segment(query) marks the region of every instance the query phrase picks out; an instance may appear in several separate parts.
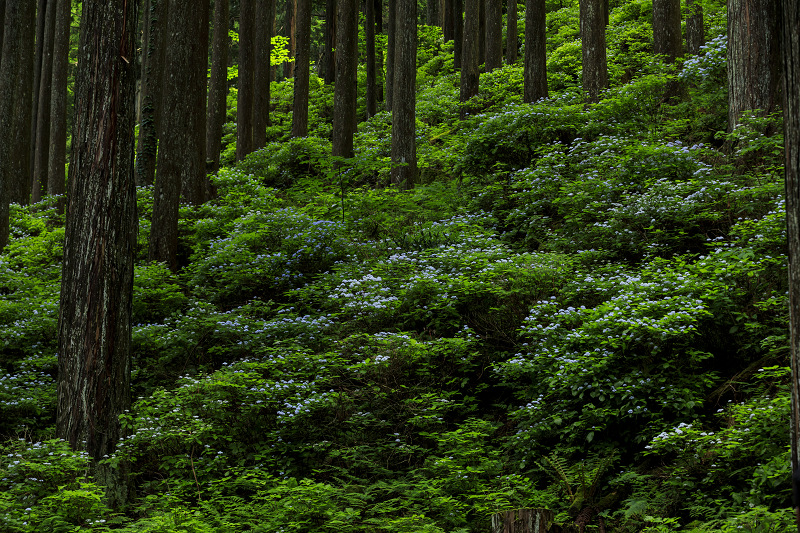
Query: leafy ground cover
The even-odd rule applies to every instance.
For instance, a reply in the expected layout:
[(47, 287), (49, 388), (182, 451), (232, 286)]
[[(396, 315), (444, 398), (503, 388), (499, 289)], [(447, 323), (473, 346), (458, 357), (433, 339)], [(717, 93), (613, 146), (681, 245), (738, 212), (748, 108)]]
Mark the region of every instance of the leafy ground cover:
[[(486, 532), (494, 512), (525, 507), (549, 507), (564, 526), (580, 518), (592, 530), (631, 531), (783, 531), (791, 525), (787, 426), (789, 405), (785, 245), (780, 118), (754, 119), (725, 134), (725, 38), (712, 39), (701, 56), (687, 59), (679, 71), (649, 61), (649, 3), (633, 1), (612, 8), (609, 61), (615, 83), (598, 104), (586, 106), (577, 88), (580, 51), (566, 22), (577, 20), (577, 5), (569, 2), (548, 14), (552, 98), (531, 104), (520, 103), (521, 66), (482, 75), (476, 113), (461, 123), (451, 50), (433, 28), (422, 35), (417, 102), (421, 184), (407, 193), (388, 187), (390, 116), (382, 112), (359, 126), (355, 158), (335, 167), (328, 161), (331, 92), (315, 79), (313, 134), (306, 139), (285, 139), (292, 81), (275, 84), (274, 144), (213, 177), (219, 196), (203, 207), (181, 207), (180, 272), (145, 261), (151, 189), (139, 191), (140, 248), (135, 278), (133, 357), (134, 405), (122, 420), (127, 434), (109, 463), (129, 467), (134, 495), (127, 509), (109, 510), (84, 456), (54, 438), (56, 338), (63, 222), (51, 197), (31, 207), (12, 206), (12, 242), (0, 257), (0, 426), (0, 530), (10, 531)], [(709, 32), (725, 33), (719, 5), (707, 3)], [(678, 82), (684, 89), (679, 99), (664, 100), (666, 86)]]

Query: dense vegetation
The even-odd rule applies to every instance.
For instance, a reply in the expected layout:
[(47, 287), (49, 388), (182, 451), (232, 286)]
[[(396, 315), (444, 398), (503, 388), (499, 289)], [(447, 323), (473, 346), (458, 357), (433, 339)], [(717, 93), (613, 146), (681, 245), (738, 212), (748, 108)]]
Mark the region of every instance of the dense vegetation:
[[(596, 105), (586, 105), (581, 94), (577, 1), (548, 6), (548, 72), (552, 98), (522, 105), (522, 68), (516, 64), (482, 75), (476, 113), (459, 122), (458, 77), (452, 73), (452, 51), (436, 28), (420, 26), (417, 131), (421, 184), (409, 192), (388, 187), (391, 116), (384, 112), (359, 125), (353, 160), (330, 160), (332, 89), (313, 77), (309, 137), (289, 140), (292, 80), (274, 83), (271, 145), (234, 165), (233, 123), (227, 141), (228, 164), (213, 179), (218, 198), (202, 206), (181, 208), (180, 272), (146, 261), (152, 189), (139, 188), (140, 243), (134, 297), (134, 405), (123, 421), (128, 435), (108, 461), (130, 471), (136, 495), (127, 509), (109, 510), (83, 456), (54, 438), (57, 310), (64, 229), (54, 196), (29, 207), (12, 206), (12, 241), (0, 257), (0, 386), (0, 531), (48, 531), (483, 532), (494, 512), (525, 507), (549, 507), (560, 524), (587, 523), (587, 530), (632, 531), (784, 531), (791, 523), (787, 434), (789, 402), (782, 143), (780, 117), (752, 118), (730, 134), (726, 130), (724, 5), (704, 1), (709, 43), (702, 54), (670, 67), (650, 55), (651, 5), (645, 0), (613, 1), (608, 34), (611, 87)], [(231, 93), (229, 119), (235, 121), (235, 94)]]

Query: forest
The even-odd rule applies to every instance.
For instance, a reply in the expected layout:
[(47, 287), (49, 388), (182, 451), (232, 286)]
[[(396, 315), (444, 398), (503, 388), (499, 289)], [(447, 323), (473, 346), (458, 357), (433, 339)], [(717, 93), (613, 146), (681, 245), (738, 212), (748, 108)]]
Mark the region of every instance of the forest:
[(799, 347), (799, 275), (789, 258), (799, 251), (800, 3), (796, 0), (325, 0), (0, 0), (0, 532), (260, 532), (279, 533), (780, 532), (797, 530), (791, 490), (800, 423), (792, 397), (794, 347)]

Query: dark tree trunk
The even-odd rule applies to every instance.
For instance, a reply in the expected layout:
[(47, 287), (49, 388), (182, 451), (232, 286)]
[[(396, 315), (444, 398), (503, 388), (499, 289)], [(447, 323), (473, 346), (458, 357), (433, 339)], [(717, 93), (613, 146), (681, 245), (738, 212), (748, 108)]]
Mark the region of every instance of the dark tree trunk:
[(443, 39), (445, 43), (454, 39), (454, 0), (443, 0), (442, 13), (442, 23)]
[(479, 86), (479, 25), (478, 20), (481, 0), (466, 0), (466, 7), (464, 16), (463, 45), (462, 50), (463, 54), (460, 78), (460, 102), (462, 102), (461, 113), (461, 120), (472, 110), (465, 104), (469, 99), (478, 94)]
[(67, 109), (67, 87), (69, 43), (71, 24), (71, 0), (56, 0), (55, 13), (56, 25), (53, 48), (52, 87), (52, 93), (50, 113), (51, 121), (51, 140), (49, 148), (48, 171), (48, 194), (55, 195), (64, 194), (65, 190), (66, 175)]
[(397, 0), (388, 0), (387, 48), (386, 57), (386, 75), (385, 102), (386, 110), (389, 111), (393, 109), (393, 94), (394, 76), (396, 32), (396, 4)]
[(373, 0), (365, 0), (365, 28), (366, 50), (366, 118), (368, 119), (377, 113), (377, 81), (376, 60), (375, 37), (375, 5)]
[(237, 110), (237, 161), (244, 159), (254, 149), (253, 140), (253, 128), (254, 86), (255, 80), (254, 76), (255, 62), (254, 52), (255, 44), (255, 0), (240, 0), (239, 26), (238, 83)]
[(729, 127), (730, 131), (738, 124), (743, 113), (748, 110), (759, 110), (762, 115), (769, 114), (777, 108), (779, 96), (780, 68), (779, 33), (776, 29), (778, 23), (776, 2), (772, 0), (728, 0), (728, 46), (727, 50), (728, 68)]
[(454, 32), (453, 36), (454, 46), (454, 69), (458, 70), (461, 69), (462, 64), (463, 46), (463, 40), (464, 22), (463, 18), (464, 8), (464, 0), (453, 0), (454, 6)]
[(30, 123), (32, 146), (29, 155), (30, 162), (29, 167), (31, 175), (31, 181), (28, 185), (29, 191), (29, 197), (33, 186), (33, 171), (35, 159), (35, 149), (36, 129), (38, 113), (38, 98), (41, 82), (42, 57), (44, 52), (45, 21), (46, 17), (47, 0), (38, 0), (38, 4), (36, 16), (36, 30), (35, 47), (36, 49), (34, 63), (33, 98)]
[(296, 51), (293, 94), (292, 137), (306, 137), (308, 133), (308, 106), (309, 96), (310, 62), (311, 0), (296, 0), (297, 11), (296, 24)]
[(213, 38), (211, 46), (211, 70), (208, 97), (206, 143), (206, 154), (209, 170), (218, 171), (220, 164), (221, 141), (227, 110), (227, 96), (228, 92), (227, 71), (229, 48), (229, 0), (214, 0)]
[[(479, 26), (478, 33), (478, 43), (479, 65), (485, 65), (486, 57), (486, 0), (481, 0), (479, 3), (479, 13), (478, 22)], [(465, 13), (465, 19), (468, 17)]]
[(524, 96), (523, 100), (527, 103), (533, 102), (548, 96), (548, 90), (546, 66), (546, 13), (545, 0), (526, 0), (525, 39)]
[(703, 22), (703, 12), (701, 3), (697, 0), (686, 0), (686, 7), (688, 15), (686, 21), (686, 50), (689, 55), (698, 55), (702, 46), (705, 45), (705, 36)]
[(336, 79), (334, 97), (334, 106), (332, 152), (334, 156), (347, 157), (353, 157), (353, 137), (356, 129), (357, 73), (357, 58), (358, 12), (356, 0), (339, 0), (336, 52)]
[(153, 185), (155, 177), (158, 141), (158, 133), (160, 129), (160, 118), (164, 69), (167, 15), (168, 17), (169, 0), (147, 0), (147, 7), (144, 14), (145, 20), (146, 37), (143, 47), (143, 65), (140, 96), (141, 104), (139, 136), (136, 164), (136, 176), (138, 185)]
[[(285, 21), (287, 36), (289, 40), (288, 45), (289, 57), (294, 57), (296, 52), (296, 44), (295, 40), (296, 26), (296, 13), (295, 0), (286, 0), (285, 9)], [(283, 64), (284, 65), (285, 78), (291, 78), (294, 70), (294, 61)]]
[(325, 84), (333, 84), (335, 77), (335, 55), (333, 50), (335, 45), (336, 7), (336, 0), (326, 0), (326, 11), (324, 29), (324, 48), (322, 60), (322, 71), (323, 79)]
[(32, 138), (31, 120), (33, 104), (33, 77), (34, 55), (35, 21), (35, 4), (27, 0), (20, 6), (19, 21), (21, 27), (19, 75), (16, 80), (12, 124), (12, 130), (14, 137), (11, 155), (11, 179), (7, 186), (7, 193), (10, 201), (24, 205), (29, 203), (32, 174), (31, 164)]
[[(117, 418), (131, 406), (130, 383), (131, 303), (137, 234), (136, 194), (133, 172), (135, 95), (135, 55), (136, 3), (125, 0), (84, 0), (81, 21), (81, 35), (75, 89), (75, 118), (69, 182), (69, 201), (67, 209), (59, 323), (57, 436), (66, 440), (75, 448), (84, 448), (95, 462), (112, 453), (123, 432)], [(127, 485), (124, 473), (96, 462), (95, 473), (113, 506), (124, 504), (127, 498)]]
[(508, 65), (512, 65), (516, 62), (518, 54), (518, 38), (517, 15), (517, 0), (508, 0), (507, 5), (507, 30), (506, 35), (507, 39), (506, 52), (506, 62)]
[(583, 89), (587, 92), (589, 102), (595, 102), (599, 99), (599, 95), (602, 90), (608, 87), (605, 29), (605, 20), (603, 0), (580, 0), (580, 31), (582, 46)]
[(486, 36), (485, 71), (489, 72), (502, 66), (502, 0), (484, 0), (486, 19)]
[(208, 45), (208, 0), (171, 0), (167, 23), (168, 40), (165, 61), (164, 91), (162, 114), (170, 119), (161, 122), (152, 218), (149, 245), (150, 260), (164, 262), (173, 270), (177, 269), (178, 210), (181, 197), (192, 204), (200, 204), (205, 200), (206, 188), (205, 146), (206, 118), (206, 76)]
[(257, 0), (255, 11), (256, 24), (255, 29), (254, 97), (253, 104), (253, 149), (257, 150), (266, 146), (266, 129), (269, 124), (271, 68), (271, 43), (272, 31), (271, 6), (275, 0)]
[(439, 4), (438, 0), (427, 0), (426, 11), (426, 25), (439, 26)]
[(50, 138), (50, 110), (52, 83), (53, 46), (55, 26), (55, 4), (53, 0), (49, 0), (45, 16), (45, 27), (39, 92), (38, 94), (36, 135), (34, 139), (34, 150), (33, 183), (31, 195), (32, 202), (38, 202), (45, 191), (48, 181), (47, 175)]
[(681, 19), (680, 0), (653, 0), (653, 32), (654, 42), (653, 47), (654, 53), (664, 56), (668, 63), (673, 63), (682, 53)]
[(413, 187), (417, 171), (415, 116), (415, 101), (416, 61), (417, 47), (416, 0), (397, 0), (396, 23), (397, 36), (396, 41), (394, 80), (394, 96), (392, 112), (392, 140), (391, 155), (392, 161), (391, 182), (406, 190)]

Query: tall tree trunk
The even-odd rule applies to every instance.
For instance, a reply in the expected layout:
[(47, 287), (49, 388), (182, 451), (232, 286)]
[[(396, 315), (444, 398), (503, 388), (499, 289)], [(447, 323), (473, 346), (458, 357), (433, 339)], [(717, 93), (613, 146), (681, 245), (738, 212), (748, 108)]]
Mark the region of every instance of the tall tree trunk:
[(599, 99), (599, 95), (602, 90), (608, 87), (605, 29), (605, 18), (603, 4), (603, 0), (580, 0), (580, 32), (582, 44), (582, 65), (583, 89), (587, 92), (589, 102), (595, 102)]
[(272, 31), (271, 6), (276, 0), (257, 0), (255, 11), (255, 53), (254, 76), (253, 125), (253, 149), (257, 150), (266, 146), (266, 129), (269, 124), (271, 67), (271, 45)]
[(29, 203), (32, 174), (31, 162), (32, 142), (31, 120), (33, 104), (33, 77), (34, 55), (35, 21), (35, 5), (32, 1), (26, 0), (20, 7), (19, 19), (21, 38), (19, 45), (20, 56), (19, 75), (16, 80), (12, 124), (12, 129), (14, 137), (11, 155), (11, 177), (7, 187), (9, 201), (25, 205)]
[(357, 71), (357, 58), (358, 12), (356, 0), (338, 0), (338, 19), (336, 53), (336, 78), (334, 100), (332, 152), (333, 156), (348, 157), (353, 157), (353, 138), (356, 127)]
[(48, 170), (48, 194), (55, 195), (64, 194), (66, 178), (67, 106), (67, 88), (69, 41), (71, 25), (71, 0), (56, 0), (55, 12), (56, 26), (54, 36), (52, 78), (52, 94), (50, 111), (51, 123), (51, 142), (49, 147)]
[(133, 166), (134, 145), (136, 5), (129, 0), (84, 0), (75, 93), (75, 118), (69, 182), (69, 201), (67, 209), (59, 323), (57, 436), (66, 440), (75, 448), (84, 448), (95, 462), (95, 477), (104, 485), (112, 506), (123, 505), (128, 497), (125, 474), (99, 462), (104, 456), (112, 454), (123, 432), (117, 418), (131, 406), (130, 384), (131, 304), (138, 224)]
[(178, 211), (181, 196), (194, 205), (205, 201), (206, 187), (205, 145), (206, 119), (206, 76), (208, 45), (208, 0), (171, 0), (167, 23), (168, 40), (165, 61), (163, 116), (170, 118), (161, 123), (153, 208), (149, 245), (150, 260), (164, 262), (173, 270), (177, 270)]
[(445, 43), (454, 39), (454, 0), (443, 0), (442, 13), (442, 23), (443, 39)]
[[(289, 56), (294, 57), (296, 53), (296, 44), (295, 40), (296, 26), (296, 11), (295, 0), (286, 0), (285, 9), (285, 16), (286, 34), (289, 40), (288, 45)], [(284, 64), (284, 77), (291, 78), (294, 70), (294, 61), (289, 62)]]
[(227, 75), (227, 70), (229, 51), (229, 0), (215, 0), (214, 7), (213, 30), (213, 37), (211, 47), (211, 72), (209, 84), (207, 115), (206, 148), (206, 157), (208, 161), (209, 170), (218, 171), (220, 164), (221, 141), (227, 110), (227, 96), (228, 92)]
[(38, 0), (36, 18), (36, 28), (34, 70), (33, 93), (33, 98), (30, 123), (32, 146), (29, 155), (30, 162), (29, 165), (31, 176), (31, 182), (27, 185), (31, 191), (33, 187), (33, 170), (35, 162), (35, 149), (36, 130), (38, 115), (38, 98), (41, 82), (41, 77), (42, 61), (44, 50), (45, 21), (46, 17), (47, 0)]
[(453, 0), (454, 6), (453, 10), (454, 18), (453, 26), (454, 28), (453, 38), (454, 44), (454, 69), (460, 70), (462, 65), (463, 45), (464, 19), (463, 21), (464, 5), (464, 0)]
[(42, 64), (38, 97), (38, 105), (36, 132), (34, 150), (33, 183), (31, 196), (34, 203), (40, 201), (49, 180), (47, 175), (50, 138), (50, 110), (52, 83), (53, 46), (55, 26), (55, 17), (54, 0), (49, 0), (45, 15), (45, 28), (43, 45)]
[(311, 0), (296, 0), (297, 11), (296, 32), (296, 51), (293, 94), (292, 137), (306, 137), (308, 133), (308, 113), (310, 66), (310, 42), (311, 20)]
[(743, 113), (748, 110), (758, 110), (764, 115), (771, 113), (778, 106), (780, 77), (779, 34), (776, 28), (778, 23), (776, 2), (772, 0), (728, 0), (728, 46), (727, 50), (728, 68), (729, 127), (730, 131), (738, 124)]
[(139, 138), (136, 160), (136, 177), (138, 185), (152, 185), (155, 178), (160, 122), (162, 91), (164, 72), (166, 29), (169, 6), (169, 0), (148, 0), (144, 15), (147, 38), (143, 45), (144, 66), (143, 64), (140, 96), (141, 100)]
[(516, 62), (518, 54), (518, 43), (517, 10), (517, 0), (508, 0), (507, 5), (507, 30), (506, 35), (507, 39), (506, 54), (506, 62), (508, 65), (512, 65)]
[[(384, 68), (384, 50), (376, 50), (376, 89), (378, 102), (384, 103), (384, 87), (386, 84), (384, 78), (380, 76)], [(372, 0), (374, 5), (375, 25), (375, 32), (377, 36), (383, 32), (382, 7), (382, 0)]]
[(502, 0), (484, 0), (486, 19), (486, 38), (485, 67), (486, 73), (502, 66)]
[(324, 48), (322, 60), (322, 69), (323, 79), (325, 84), (333, 84), (335, 77), (335, 55), (333, 50), (335, 45), (336, 9), (336, 0), (326, 0), (326, 4), (324, 31)]
[(366, 63), (366, 119), (368, 119), (377, 113), (377, 81), (376, 60), (375, 37), (375, 4), (373, 0), (365, 0), (364, 4), (365, 14)]
[(463, 120), (471, 110), (465, 103), (479, 92), (479, 22), (478, 22), (481, 0), (466, 0), (466, 4), (464, 17), (463, 44), (462, 50), (463, 54), (460, 78), (460, 85), (461, 119)]
[(686, 0), (686, 7), (688, 15), (686, 22), (686, 50), (689, 55), (698, 55), (702, 46), (705, 45), (705, 36), (703, 22), (703, 14), (702, 5), (699, 0)]
[(396, 4), (397, 0), (388, 0), (387, 48), (386, 57), (386, 77), (385, 102), (386, 110), (393, 110), (393, 92), (394, 76), (396, 37)]
[(391, 182), (404, 189), (412, 188), (416, 179), (417, 167), (415, 117), (415, 92), (417, 47), (416, 0), (397, 0), (396, 23), (397, 32), (394, 77), (394, 96), (392, 112), (392, 140), (391, 155), (392, 161)]
[(439, 26), (439, 4), (438, 0), (427, 0), (426, 9), (426, 24), (432, 26)]
[[(479, 13), (478, 22), (479, 26), (478, 35), (478, 42), (479, 66), (483, 65), (485, 69), (486, 55), (486, 0), (481, 0), (479, 3)], [(466, 13), (464, 18), (467, 18)]]
[(254, 150), (253, 139), (253, 126), (254, 86), (255, 80), (254, 76), (255, 64), (254, 50), (255, 46), (255, 0), (240, 0), (239, 25), (238, 89), (237, 100), (237, 162), (243, 159)]
[(664, 56), (668, 63), (673, 63), (676, 59), (682, 55), (681, 20), (680, 0), (653, 0), (653, 32), (654, 42), (653, 47), (654, 53)]
[(524, 102), (529, 103), (548, 97), (548, 90), (546, 66), (546, 9), (545, 0), (526, 0), (525, 34), (524, 98)]

